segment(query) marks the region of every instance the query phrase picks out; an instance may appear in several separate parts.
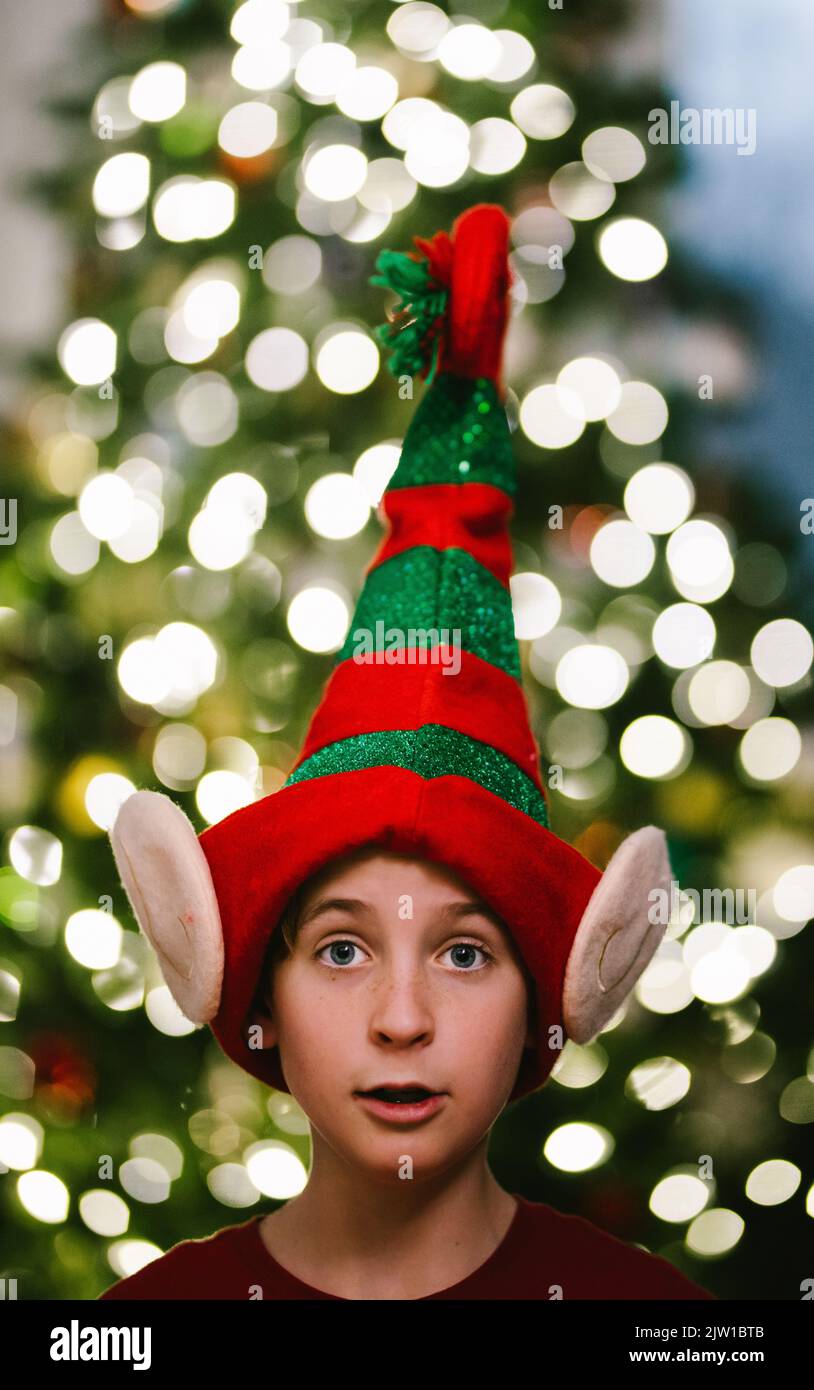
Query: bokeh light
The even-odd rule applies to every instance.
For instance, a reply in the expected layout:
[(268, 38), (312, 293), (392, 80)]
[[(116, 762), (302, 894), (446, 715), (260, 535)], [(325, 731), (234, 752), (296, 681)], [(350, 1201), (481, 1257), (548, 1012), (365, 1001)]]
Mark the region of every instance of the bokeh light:
[(598, 255), (609, 271), (622, 280), (636, 282), (648, 280), (659, 274), (667, 263), (668, 255), (667, 243), (659, 230), (643, 219), (632, 217), (619, 217), (603, 225), (598, 234)]
[(184, 105), (186, 98), (186, 74), (182, 65), (169, 61), (159, 61), (150, 64), (140, 70), (133, 79), (130, 87), (129, 100), (130, 109), (140, 120), (155, 123), (162, 122), (177, 114)]
[(571, 648), (560, 660), (556, 669), (556, 683), (559, 693), (568, 703), (584, 708), (596, 709), (605, 708), (617, 702), (625, 692), (629, 679), (628, 667), (619, 652), (605, 645), (593, 643), (581, 643)]

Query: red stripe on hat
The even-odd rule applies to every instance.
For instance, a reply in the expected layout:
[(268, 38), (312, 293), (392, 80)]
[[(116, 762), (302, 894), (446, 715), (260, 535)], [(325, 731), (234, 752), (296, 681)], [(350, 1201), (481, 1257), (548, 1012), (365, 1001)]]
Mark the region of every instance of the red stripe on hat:
[(385, 538), (365, 573), (369, 573), (389, 558), (408, 549), (422, 545), (442, 549), (457, 547), (469, 553), (508, 589), (513, 566), (512, 544), (506, 525), (514, 510), (513, 501), (507, 493), (490, 484), (472, 482), (413, 486), (385, 492), (380, 505), (391, 525), (391, 532)]
[(375, 652), (364, 661), (349, 657), (334, 669), (312, 721), (295, 768), (323, 746), (366, 732), (418, 728), (425, 724), (438, 724), (455, 729), (506, 754), (546, 796), (539, 768), (540, 753), (530, 727), (523, 688), (501, 669), (471, 653), (460, 650), (460, 669), (454, 674), (444, 674), (444, 665), (427, 660), (433, 653), (423, 652), (426, 664), (383, 664), (383, 653)]

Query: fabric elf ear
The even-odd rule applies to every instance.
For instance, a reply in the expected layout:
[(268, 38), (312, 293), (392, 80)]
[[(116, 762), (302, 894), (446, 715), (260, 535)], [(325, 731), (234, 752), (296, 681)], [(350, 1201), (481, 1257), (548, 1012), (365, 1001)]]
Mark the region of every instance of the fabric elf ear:
[(637, 830), (620, 844), (609, 862), (584, 911), (568, 958), (563, 989), (563, 1021), (568, 1036), (576, 1043), (586, 1043), (594, 1039), (625, 1000), (656, 951), (666, 928), (666, 922), (654, 920), (654, 889), (670, 893), (671, 871), (664, 831), (652, 825)]
[(219, 908), (208, 863), (193, 826), (181, 808), (163, 794), (142, 789), (123, 802), (109, 835), (118, 871), (136, 919), (156, 952), (164, 979), (182, 1013), (192, 1022), (205, 1023), (216, 1015), (220, 1002), (224, 963), (223, 935)]

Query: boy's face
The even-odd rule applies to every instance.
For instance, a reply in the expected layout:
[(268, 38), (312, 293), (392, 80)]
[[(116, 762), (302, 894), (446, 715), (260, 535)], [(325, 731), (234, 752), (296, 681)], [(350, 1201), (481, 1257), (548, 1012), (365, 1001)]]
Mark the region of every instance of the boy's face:
[[(439, 865), (377, 850), (337, 862), (320, 877), (304, 900), (294, 952), (274, 967), (266, 994), (269, 1010), (251, 1016), (263, 1026), (265, 1046), (277, 1045), (288, 1087), (307, 1115), (314, 1131), (342, 1158), (382, 1179), (397, 1178), (406, 1154), (412, 1158), (415, 1179), (436, 1175), (467, 1156), (486, 1136), (511, 1095), (525, 1046), (533, 1046), (525, 979), (514, 943), (503, 927), (457, 876)], [(385, 1115), (358, 1098), (360, 1092), (407, 1081), (444, 1094), (432, 1111), (412, 1120), (395, 1105)]]

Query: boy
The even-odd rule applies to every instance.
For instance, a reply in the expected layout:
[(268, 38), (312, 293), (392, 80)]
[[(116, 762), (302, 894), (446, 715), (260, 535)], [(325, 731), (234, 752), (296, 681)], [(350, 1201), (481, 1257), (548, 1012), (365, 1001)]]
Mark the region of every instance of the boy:
[[(509, 588), (512, 559), (507, 523), (516, 483), (500, 373), (508, 306), (507, 214), (495, 205), (478, 205), (408, 258), (383, 251), (377, 265), (403, 298), (394, 327), (396, 369), (422, 373), (431, 385), (416, 414), (382, 504), (391, 528), (367, 573), (352, 627), (285, 787), (196, 835), (185, 815), (164, 795), (140, 791), (123, 804), (111, 833), (116, 861), (136, 916), (156, 949), (169, 987), (187, 1018), (210, 1023), (224, 1051), (251, 1074), (296, 1096), (311, 1123), (313, 1155), (307, 1188), (275, 1212), (179, 1246), (101, 1295), (106, 1298), (428, 1299), (711, 1298), (666, 1261), (623, 1243), (589, 1223), (500, 1188), (486, 1159), (490, 1129), (506, 1104), (543, 1085), (566, 1038), (588, 1042), (615, 1014), (656, 949), (664, 929), (650, 922), (650, 893), (671, 881), (663, 833), (649, 826), (624, 839), (603, 874), (549, 830), (545, 791), (523, 693)], [(412, 634), (425, 629), (457, 633), (463, 639), (455, 674), (420, 658)], [(387, 619), (391, 648), (358, 656), (358, 634), (379, 632)]]

